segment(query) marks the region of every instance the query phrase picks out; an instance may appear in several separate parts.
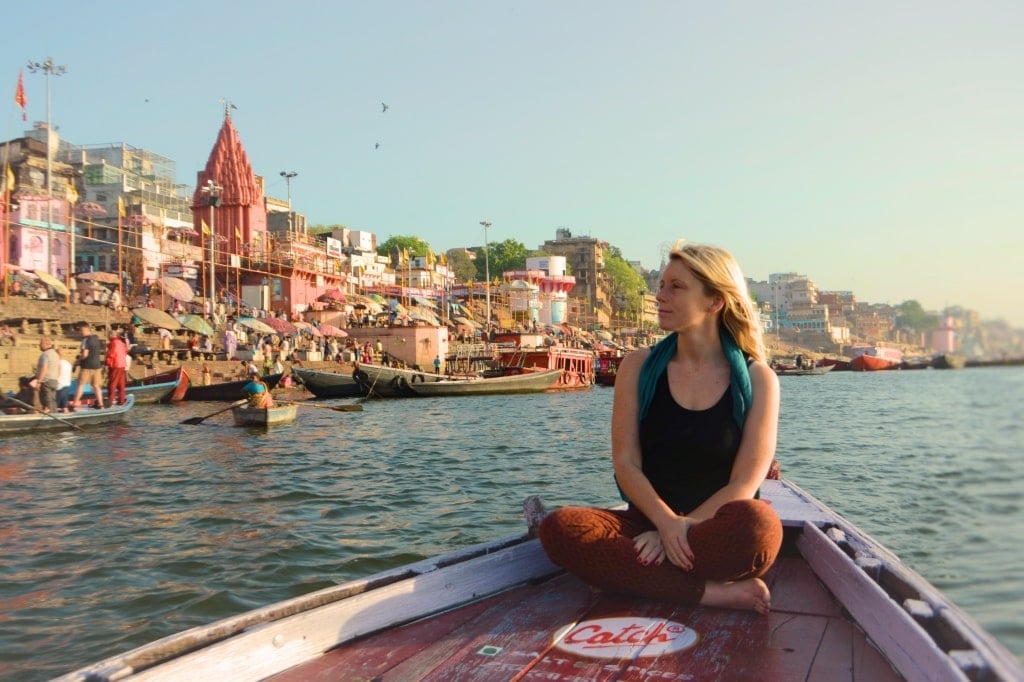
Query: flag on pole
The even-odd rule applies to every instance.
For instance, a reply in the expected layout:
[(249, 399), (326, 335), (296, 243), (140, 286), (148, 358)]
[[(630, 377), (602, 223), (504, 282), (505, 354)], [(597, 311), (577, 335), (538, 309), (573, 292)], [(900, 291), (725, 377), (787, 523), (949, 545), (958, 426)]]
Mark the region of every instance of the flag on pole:
[(118, 217), (126, 217), (126, 211), (123, 197), (118, 195)]
[(18, 81), (15, 96), (15, 103), (22, 109), (23, 115), (23, 121), (27, 121), (27, 113), (26, 109), (27, 103), (27, 99), (25, 94), (22, 71), (20, 69), (19, 72)]
[(208, 236), (211, 235), (211, 231), (209, 227), (205, 222), (206, 221), (201, 219), (201, 230), (203, 234)]
[(13, 192), (15, 188), (16, 179), (10, 165), (5, 165), (5, 174), (2, 187), (0, 187), (0, 192), (5, 193)]
[(242, 233), (239, 227), (236, 225), (235, 229), (235, 233), (238, 243), (242, 242), (243, 238), (242, 237)]
[(66, 199), (70, 204), (75, 205), (79, 200), (79, 195), (74, 185), (69, 183), (66, 190)]

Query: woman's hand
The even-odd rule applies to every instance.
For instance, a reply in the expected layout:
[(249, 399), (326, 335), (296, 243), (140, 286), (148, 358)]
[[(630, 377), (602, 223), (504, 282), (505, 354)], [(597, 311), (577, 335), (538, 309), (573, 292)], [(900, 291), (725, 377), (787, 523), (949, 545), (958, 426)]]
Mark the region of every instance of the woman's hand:
[(651, 530), (640, 534), (634, 538), (634, 547), (636, 551), (638, 562), (644, 565), (657, 564), (661, 564), (664, 560), (666, 555), (663, 546), (661, 537), (657, 530)]
[(683, 516), (677, 516), (676, 518), (658, 529), (661, 541), (666, 555), (671, 563), (685, 570), (690, 570), (693, 565), (693, 554), (688, 542), (687, 536), (689, 528), (697, 523), (695, 519)]

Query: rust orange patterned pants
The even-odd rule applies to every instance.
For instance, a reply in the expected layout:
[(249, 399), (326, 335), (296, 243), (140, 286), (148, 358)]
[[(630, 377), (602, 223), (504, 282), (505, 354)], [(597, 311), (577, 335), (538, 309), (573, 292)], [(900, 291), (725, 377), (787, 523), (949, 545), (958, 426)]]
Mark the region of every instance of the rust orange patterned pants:
[(640, 511), (633, 508), (614, 510), (579, 507), (568, 507), (554, 510), (544, 518), (539, 531), (541, 543), (552, 561), (592, 586), (606, 590), (685, 604), (699, 604), (707, 580), (726, 582), (762, 576), (774, 562), (782, 542), (781, 522), (769, 503), (761, 500), (738, 500), (723, 505), (714, 517), (691, 527), (687, 537), (695, 558), (692, 571), (684, 571), (665, 560), (660, 564), (643, 565), (638, 561), (633, 538), (655, 527)]

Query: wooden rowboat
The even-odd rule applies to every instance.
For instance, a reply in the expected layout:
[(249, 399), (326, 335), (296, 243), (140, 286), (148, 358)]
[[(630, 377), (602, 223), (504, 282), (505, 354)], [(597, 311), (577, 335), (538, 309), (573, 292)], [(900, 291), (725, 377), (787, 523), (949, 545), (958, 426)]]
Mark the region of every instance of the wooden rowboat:
[[(82, 407), (73, 412), (50, 413), (51, 416), (37, 412), (30, 412), (22, 414), (0, 414), (0, 434), (34, 433), (44, 431), (67, 430), (108, 424), (124, 420), (127, 414), (135, 404), (135, 397), (129, 393), (123, 405), (108, 406), (104, 409), (96, 409), (89, 407)], [(0, 398), (1, 404), (4, 398)]]
[(942, 594), (867, 535), (788, 481), (766, 481), (761, 491), (782, 517), (786, 536), (780, 558), (765, 577), (772, 591), (772, 612), (767, 616), (731, 610), (681, 606), (592, 590), (550, 563), (536, 540), (524, 535), (475, 546), (322, 590), (176, 634), (63, 676), (64, 681), (207, 679), (296, 681), (314, 679), (450, 680), (735, 679), (780, 680), (1024, 680), (1023, 665)]
[(297, 404), (292, 403), (288, 404), (280, 404), (264, 408), (245, 406), (239, 406), (232, 408), (235, 426), (254, 426), (267, 427), (287, 424), (295, 421), (297, 410)]

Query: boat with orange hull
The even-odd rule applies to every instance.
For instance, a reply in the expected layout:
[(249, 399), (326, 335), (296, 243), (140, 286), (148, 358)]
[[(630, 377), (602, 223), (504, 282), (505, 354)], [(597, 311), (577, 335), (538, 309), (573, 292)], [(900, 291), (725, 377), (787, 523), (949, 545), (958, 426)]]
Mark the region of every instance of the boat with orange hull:
[(851, 371), (877, 371), (899, 369), (903, 359), (903, 352), (899, 349), (886, 346), (867, 346), (851, 348)]
[(560, 345), (543, 345), (543, 341), (531, 343), (533, 335), (519, 335), (518, 343), (507, 335), (498, 336), (498, 358), (494, 372), (508, 374), (525, 370), (530, 371), (561, 369), (563, 374), (556, 383), (551, 387), (550, 391), (586, 389), (591, 388), (594, 382), (594, 367), (596, 354), (591, 350)]

